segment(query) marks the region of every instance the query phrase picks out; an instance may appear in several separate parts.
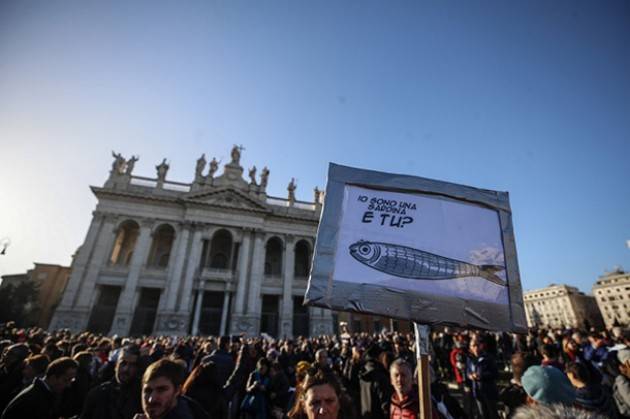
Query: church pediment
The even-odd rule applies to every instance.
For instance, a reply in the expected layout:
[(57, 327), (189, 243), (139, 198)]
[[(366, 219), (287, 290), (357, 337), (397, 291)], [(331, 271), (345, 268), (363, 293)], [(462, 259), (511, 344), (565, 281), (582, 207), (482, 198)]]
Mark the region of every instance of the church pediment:
[(216, 191), (198, 193), (187, 197), (186, 201), (225, 208), (231, 208), (245, 210), (264, 211), (268, 210), (266, 206), (255, 199), (254, 199), (235, 190), (228, 189)]

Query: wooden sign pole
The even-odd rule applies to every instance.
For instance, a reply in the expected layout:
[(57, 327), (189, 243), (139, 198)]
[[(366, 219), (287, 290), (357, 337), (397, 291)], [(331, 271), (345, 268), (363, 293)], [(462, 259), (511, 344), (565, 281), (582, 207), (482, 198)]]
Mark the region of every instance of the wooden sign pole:
[(432, 419), (432, 414), (431, 391), (430, 384), (431, 384), (429, 363), (430, 341), (430, 327), (426, 325), (422, 325), (414, 322), (415, 337), (416, 343), (416, 353), (418, 369), (419, 414), (419, 419)]

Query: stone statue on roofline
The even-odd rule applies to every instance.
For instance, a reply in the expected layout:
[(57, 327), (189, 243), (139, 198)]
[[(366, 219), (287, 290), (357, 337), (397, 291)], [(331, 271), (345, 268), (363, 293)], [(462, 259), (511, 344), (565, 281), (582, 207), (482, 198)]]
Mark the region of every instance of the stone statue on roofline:
[(270, 173), (269, 169), (265, 166), (262, 170), (261, 172), (261, 176), (260, 185), (262, 190), (265, 190), (267, 186), (268, 182), (268, 178)]
[(126, 167), (125, 174), (127, 175), (131, 175), (135, 166), (135, 163), (139, 160), (139, 156), (135, 156), (131, 155), (133, 156), (126, 162)]
[(125, 158), (119, 153), (114, 153), (116, 152), (112, 151), (112, 156), (114, 157), (114, 161), (112, 164), (112, 173), (115, 174), (124, 174), (126, 162)]
[(314, 189), (314, 200), (315, 204), (320, 204), (321, 202), (321, 196), (322, 190), (321, 192), (317, 186)]
[(207, 162), (205, 158), (205, 153), (197, 160), (196, 164), (195, 175), (195, 182), (199, 182), (203, 181), (203, 170), (204, 170), (207, 163)]
[(291, 202), (295, 201), (295, 193), (296, 187), (295, 178), (292, 178), (287, 188), (288, 192), (288, 198)]
[(166, 161), (165, 157), (162, 162), (158, 165), (156, 167), (157, 172), (158, 182), (162, 183), (165, 181), (167, 173), (170, 167)]
[(211, 180), (213, 178), (215, 173), (217, 172), (219, 165), (220, 162), (215, 159), (217, 158), (213, 157), (212, 161), (210, 162), (209, 167), (210, 167), (208, 176)]
[(250, 185), (257, 185), (256, 178), (256, 170), (257, 172), (256, 166), (253, 166), (249, 171)]
[(240, 163), (241, 151), (245, 149), (241, 146), (234, 145), (231, 151), (231, 157), (232, 159), (231, 164), (234, 165), (240, 165)]

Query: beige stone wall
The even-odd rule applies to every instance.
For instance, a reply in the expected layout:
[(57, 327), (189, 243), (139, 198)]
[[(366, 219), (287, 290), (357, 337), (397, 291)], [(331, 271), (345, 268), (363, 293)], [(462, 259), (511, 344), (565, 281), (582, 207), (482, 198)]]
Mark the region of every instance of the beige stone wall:
[(616, 320), (620, 325), (626, 326), (630, 325), (630, 273), (624, 272), (619, 270), (600, 277), (593, 287), (593, 293), (606, 326), (608, 328), (612, 327)]
[(578, 290), (577, 288), (565, 285), (553, 285), (545, 288), (529, 291), (524, 293), (524, 300), (528, 325), (530, 327), (560, 327), (564, 326), (569, 327), (583, 327), (585, 318), (592, 325), (596, 326), (601, 324), (601, 317), (597, 311), (595, 306), (593, 297), (585, 295)]

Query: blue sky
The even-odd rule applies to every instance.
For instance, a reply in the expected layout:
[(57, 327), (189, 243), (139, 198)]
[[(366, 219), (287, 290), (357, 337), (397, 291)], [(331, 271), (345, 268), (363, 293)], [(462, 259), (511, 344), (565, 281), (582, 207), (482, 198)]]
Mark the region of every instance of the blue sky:
[(154, 166), (167, 156), (171, 164), (170, 180), (192, 181), (196, 159), (203, 153), (227, 160), (232, 143), (244, 144), (243, 164), (270, 167), (269, 193), (284, 196), (291, 177), (298, 178), (297, 199), (311, 200), (313, 186), (324, 186), (328, 162), (415, 175), (510, 192), (522, 280), (526, 290), (554, 283), (570, 283), (588, 292), (598, 275), (618, 264), (630, 268), (630, 211), (629, 160), (630, 148), (630, 4), (626, 1), (391, 1), (281, 1), (249, 2), (236, 0), (217, 2), (46, 2), (0, 1), (0, 237), (9, 236), (13, 240), (7, 255), (0, 257), (0, 275), (24, 271), (37, 262), (68, 264), (72, 253), (82, 243), (96, 202), (87, 185), (103, 185), (111, 165), (111, 150), (141, 156), (134, 173), (154, 177)]

